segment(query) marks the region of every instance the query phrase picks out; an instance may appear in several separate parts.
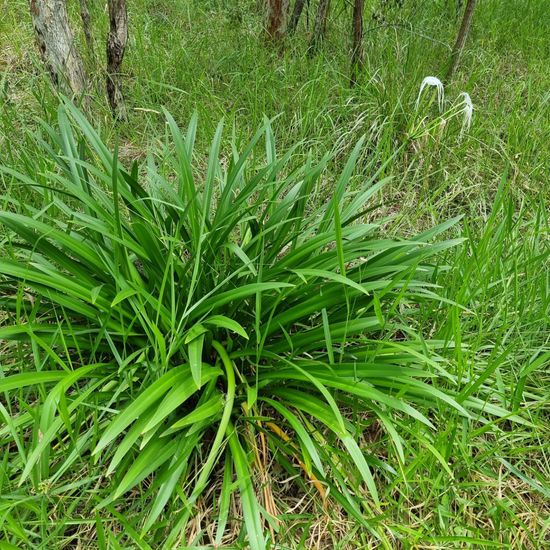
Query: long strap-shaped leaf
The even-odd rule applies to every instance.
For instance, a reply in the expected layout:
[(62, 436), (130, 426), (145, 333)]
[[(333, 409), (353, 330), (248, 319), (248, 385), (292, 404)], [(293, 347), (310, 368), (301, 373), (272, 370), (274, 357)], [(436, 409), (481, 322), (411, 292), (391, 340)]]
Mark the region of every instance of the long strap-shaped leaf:
[(260, 507), (254, 491), (252, 480), (252, 474), (244, 451), (239, 441), (237, 434), (233, 425), (229, 423), (227, 430), (228, 439), (237, 478), (241, 500), (245, 525), (247, 530), (249, 547), (253, 550), (264, 550), (266, 547), (260, 513)]
[(171, 369), (148, 388), (136, 399), (127, 407), (115, 417), (104, 432), (92, 454), (96, 455), (120, 434), (145, 411), (165, 395), (177, 382), (183, 383), (191, 378), (190, 374), (189, 367), (185, 365)]

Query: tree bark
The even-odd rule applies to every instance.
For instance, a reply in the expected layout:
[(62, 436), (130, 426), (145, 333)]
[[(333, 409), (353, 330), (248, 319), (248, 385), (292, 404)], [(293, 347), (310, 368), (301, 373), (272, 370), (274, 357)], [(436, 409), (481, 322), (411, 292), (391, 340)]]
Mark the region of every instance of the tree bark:
[(447, 74), (447, 79), (452, 78), (458, 66), (463, 49), (471, 27), (476, 0), (467, 0), (467, 2), (462, 21), (454, 47), (451, 54), (450, 62)]
[(286, 33), (286, 23), (288, 8), (288, 0), (267, 0), (267, 14), (266, 31), (269, 39), (279, 41), (283, 39)]
[(95, 56), (94, 51), (92, 32), (91, 20), (88, 5), (88, 0), (80, 0), (80, 14), (83, 26), (83, 30), (89, 54), (92, 58)]
[(351, 68), (350, 87), (352, 87), (356, 84), (358, 76), (362, 68), (363, 62), (363, 24), (364, 0), (355, 0), (354, 5), (352, 26), (353, 46), (351, 58)]
[(296, 30), (302, 13), (306, 2), (306, 0), (296, 0), (294, 6), (293, 10), (288, 27), (288, 33), (293, 34)]
[(108, 4), (110, 28), (107, 40), (107, 75), (106, 84), (108, 100), (114, 117), (123, 120), (127, 118), (122, 89), (120, 70), (123, 59), (128, 38), (128, 20), (125, 0), (108, 0)]
[(41, 57), (49, 72), (55, 85), (68, 95), (75, 96), (81, 95), (85, 92), (87, 80), (82, 60), (76, 47), (73, 33), (70, 27), (65, 0), (30, 0), (30, 10), (37, 43)]
[(328, 14), (330, 6), (330, 0), (320, 0), (318, 8), (315, 16), (313, 33), (308, 50), (308, 54), (311, 58), (316, 54), (321, 43), (325, 36), (326, 32)]

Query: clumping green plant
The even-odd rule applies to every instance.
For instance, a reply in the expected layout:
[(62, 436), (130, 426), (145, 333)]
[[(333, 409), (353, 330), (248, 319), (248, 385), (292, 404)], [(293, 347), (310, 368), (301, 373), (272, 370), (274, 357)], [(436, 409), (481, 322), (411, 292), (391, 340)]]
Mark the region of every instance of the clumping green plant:
[[(0, 295), (6, 316), (0, 329), (0, 340), (13, 342), (4, 355), (0, 391), (7, 397), (1, 410), (6, 423), (0, 430), (1, 445), (11, 447), (8, 486), (31, 486), (34, 491), (47, 490), (80, 464), (102, 490), (95, 509), (108, 509), (125, 523), (121, 511), (137, 490), (146, 504), (136, 532), (128, 532), (169, 548), (178, 543), (199, 500), (216, 475), (221, 473), (215, 541), (220, 545), (229, 520), (230, 498), (238, 493), (248, 545), (254, 549), (267, 547), (266, 521), (276, 530), (257, 479), (270, 464), (295, 476), (303, 488), (331, 498), (368, 530), (381, 507), (377, 486), (405, 461), (400, 426), (412, 421), (429, 430), (434, 424), (419, 408), (450, 406), (466, 417), (477, 408), (488, 414), (506, 414), (500, 408), (472, 397), (456, 402), (450, 389), (457, 381), (437, 352), (445, 343), (421, 339), (402, 319), (401, 314), (437, 298), (437, 254), (460, 241), (432, 241), (455, 223), (455, 219), (408, 239), (384, 239), (379, 224), (365, 222), (370, 200), (385, 183), (377, 177), (349, 185), (364, 142), (358, 142), (336, 183), (322, 181), (330, 155), (296, 168), (291, 167), (292, 150), (278, 156), (268, 121), (241, 151), (221, 152), (222, 124), (217, 129), (207, 162), (201, 164), (193, 152), (197, 123), (195, 116), (184, 134), (167, 112), (167, 143), (140, 165), (126, 169), (75, 106), (60, 106), (56, 128), (44, 124), (43, 150), (52, 163), (50, 172), (33, 177), (4, 166), (1, 171), (25, 192), (3, 198), (7, 207), (0, 215), (3, 232), (0, 262)], [(394, 448), (386, 459), (357, 444), (363, 431), (375, 422), (387, 434)], [(259, 160), (258, 143), (265, 138), (265, 159)]]

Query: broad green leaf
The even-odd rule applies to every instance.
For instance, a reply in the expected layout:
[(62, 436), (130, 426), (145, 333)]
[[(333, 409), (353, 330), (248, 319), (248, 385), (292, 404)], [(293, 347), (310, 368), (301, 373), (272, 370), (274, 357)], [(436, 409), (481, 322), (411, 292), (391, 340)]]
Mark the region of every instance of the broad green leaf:
[(190, 373), (188, 366), (180, 366), (170, 370), (162, 376), (145, 390), (125, 408), (115, 416), (103, 433), (92, 454), (96, 455), (119, 435), (142, 414), (166, 394), (175, 384), (184, 382), (188, 377)]
[(135, 289), (131, 288), (126, 288), (117, 293), (117, 294), (111, 303), (111, 307), (113, 307), (123, 301), (132, 296), (136, 295), (139, 292)]
[(243, 337), (248, 340), (249, 337), (245, 330), (238, 322), (223, 315), (214, 315), (207, 318), (203, 323), (207, 325), (213, 326), (219, 328), (224, 328), (229, 330)]
[(204, 333), (208, 332), (208, 329), (201, 324), (197, 323), (191, 327), (186, 335), (184, 340), (184, 344), (188, 344), (200, 336), (204, 335)]
[(0, 392), (8, 392), (17, 389), (21, 389), (25, 387), (52, 382), (56, 382), (66, 377), (68, 373), (65, 371), (42, 371), (38, 372), (34, 372), (15, 374), (4, 378), (0, 378)]
[(223, 409), (224, 400), (221, 395), (216, 395), (201, 405), (199, 405), (196, 409), (189, 413), (173, 424), (161, 434), (161, 437), (171, 434), (193, 424), (198, 423), (220, 414)]
[(112, 499), (115, 500), (157, 469), (173, 456), (175, 450), (177, 445), (177, 440), (156, 439), (151, 442), (141, 451), (136, 459), (126, 473), (115, 490)]
[(188, 345), (189, 362), (192, 376), (197, 388), (199, 388), (201, 384), (202, 358), (204, 341), (205, 337), (204, 333), (203, 333), (191, 341)]
[(371, 294), (361, 285), (357, 283), (348, 277), (341, 274), (319, 269), (294, 269), (293, 272), (299, 275), (305, 276), (309, 275), (310, 276), (323, 278), (349, 286), (368, 296)]
[[(176, 384), (164, 397), (156, 409), (154, 414), (146, 426), (142, 429), (142, 434), (152, 429), (166, 418), (170, 414), (183, 404), (188, 398), (197, 393), (197, 386), (195, 381), (191, 379), (187, 379)], [(220, 374), (219, 370), (204, 364), (201, 369), (201, 377), (199, 380), (199, 388), (208, 382)], [(200, 408), (194, 410), (196, 414), (197, 412)]]

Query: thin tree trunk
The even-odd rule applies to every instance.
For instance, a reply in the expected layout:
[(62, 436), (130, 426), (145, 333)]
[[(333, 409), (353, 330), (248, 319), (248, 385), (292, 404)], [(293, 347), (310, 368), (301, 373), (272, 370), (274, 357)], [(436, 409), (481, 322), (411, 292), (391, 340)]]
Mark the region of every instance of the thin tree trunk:
[(456, 42), (452, 51), (449, 67), (447, 74), (447, 79), (452, 78), (458, 66), (463, 49), (471, 27), (476, 0), (467, 0), (467, 2), (462, 21), (457, 37)]
[(268, 38), (279, 41), (283, 39), (286, 33), (286, 23), (288, 8), (288, 0), (267, 0), (267, 17), (266, 30)]
[(80, 0), (80, 14), (83, 26), (83, 30), (89, 54), (92, 58), (95, 57), (93, 44), (92, 31), (91, 20), (88, 5), (88, 0)]
[(288, 28), (288, 34), (292, 34), (296, 31), (299, 21), (301, 15), (305, 6), (306, 0), (296, 0), (294, 6), (292, 14), (290, 20)]
[(82, 60), (77, 50), (73, 33), (70, 27), (65, 0), (30, 0), (30, 10), (37, 43), (42, 59), (50, 74), (55, 85), (68, 94), (76, 96), (81, 95), (85, 92), (87, 80)]
[(313, 34), (308, 49), (308, 54), (311, 58), (316, 54), (321, 43), (324, 38), (326, 31), (328, 14), (330, 5), (330, 0), (320, 0), (314, 22)]
[(120, 69), (123, 59), (128, 38), (128, 20), (125, 0), (108, 0), (108, 4), (110, 27), (107, 42), (107, 80), (106, 84), (109, 103), (113, 114), (116, 118), (124, 120), (127, 116), (122, 91), (122, 84), (121, 80)]
[(351, 60), (351, 69), (350, 86), (352, 87), (356, 84), (358, 76), (362, 68), (363, 62), (363, 24), (364, 0), (355, 0), (354, 4), (352, 25), (353, 45)]

